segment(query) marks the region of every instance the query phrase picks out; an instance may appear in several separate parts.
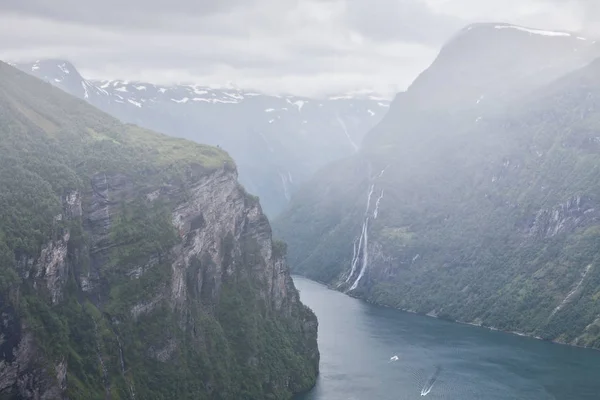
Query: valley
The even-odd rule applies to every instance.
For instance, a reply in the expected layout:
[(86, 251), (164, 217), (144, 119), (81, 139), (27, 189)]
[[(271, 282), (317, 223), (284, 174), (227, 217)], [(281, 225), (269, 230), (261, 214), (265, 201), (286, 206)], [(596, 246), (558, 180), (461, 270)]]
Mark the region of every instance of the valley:
[[(417, 0), (383, 3), (379, 9), (360, 0), (255, 3), (139, 4), (125, 13), (107, 3), (91, 17), (92, 2), (79, 9), (59, 0), (52, 11), (42, 4), (0, 4), (0, 57), (12, 62), (0, 62), (0, 400), (252, 400), (485, 399), (564, 400), (597, 398), (600, 339), (600, 42), (594, 18), (600, 11), (579, 1), (552, 5), (526, 0), (522, 8), (499, 3), (485, 11), (491, 0), (474, 4)], [(523, 20), (539, 26), (554, 14), (555, 30), (519, 25)], [(493, 22), (505, 7), (508, 22)]]

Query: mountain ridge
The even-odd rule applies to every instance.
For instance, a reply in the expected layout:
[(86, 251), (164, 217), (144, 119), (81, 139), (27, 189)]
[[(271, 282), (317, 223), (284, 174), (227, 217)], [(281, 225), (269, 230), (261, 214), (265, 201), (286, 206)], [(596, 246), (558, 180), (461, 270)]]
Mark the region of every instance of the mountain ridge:
[(565, 343), (599, 348), (600, 308), (595, 300), (600, 289), (595, 247), (598, 216), (596, 129), (598, 119), (598, 46), (570, 36), (550, 36), (486, 24), (485, 35), (468, 28), (441, 50), (440, 55), (409, 89), (397, 96), (383, 120), (366, 136), (362, 152), (322, 169), (316, 177), (299, 191), (286, 211), (274, 221), (275, 233), (289, 243), (290, 261), (295, 272), (325, 282), (341, 291), (380, 304), (429, 315), (526, 334)]
[(152, 132), (120, 121), (51, 85), (0, 62), (0, 182), (3, 188), (0, 198), (0, 336), (0, 397), (26, 399), (240, 399), (286, 399), (313, 386), (318, 372), (317, 321), (313, 313), (300, 302), (285, 260), (285, 245), (272, 240), (271, 227), (256, 197), (249, 195), (238, 182), (236, 165), (224, 150)]

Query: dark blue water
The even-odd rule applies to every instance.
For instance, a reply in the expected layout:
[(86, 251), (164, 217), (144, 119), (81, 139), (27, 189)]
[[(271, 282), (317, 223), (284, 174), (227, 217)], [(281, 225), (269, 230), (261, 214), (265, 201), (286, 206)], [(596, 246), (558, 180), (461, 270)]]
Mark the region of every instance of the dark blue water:
[(350, 297), (303, 278), (295, 277), (294, 281), (301, 294), (302, 301), (314, 310), (319, 319), (319, 343), (321, 355), (321, 375), (314, 390), (299, 398), (303, 400), (401, 400), (415, 399), (491, 400), (502, 399), (545, 400), (600, 400), (600, 352), (557, 345), (537, 340), (439, 320), (374, 306)]

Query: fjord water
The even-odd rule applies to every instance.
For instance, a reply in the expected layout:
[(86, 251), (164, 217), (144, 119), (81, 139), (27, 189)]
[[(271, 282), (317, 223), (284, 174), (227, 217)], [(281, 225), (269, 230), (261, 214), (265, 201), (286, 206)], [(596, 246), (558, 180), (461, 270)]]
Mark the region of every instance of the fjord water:
[(421, 399), (491, 400), (502, 399), (545, 400), (600, 399), (600, 352), (555, 344), (486, 329), (453, 323), (372, 305), (329, 289), (323, 285), (295, 276), (294, 281), (301, 294), (301, 300), (314, 310), (319, 320), (319, 344), (321, 355), (321, 373), (316, 387), (309, 393), (298, 398), (302, 400), (398, 400)]

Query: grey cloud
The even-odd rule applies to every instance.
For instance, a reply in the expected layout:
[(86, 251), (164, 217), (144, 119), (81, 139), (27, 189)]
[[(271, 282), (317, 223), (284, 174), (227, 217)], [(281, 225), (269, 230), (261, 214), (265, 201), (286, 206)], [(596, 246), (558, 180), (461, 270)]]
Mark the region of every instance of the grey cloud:
[(582, 9), (583, 15), (583, 25), (582, 27), (584, 31), (597, 35), (600, 35), (600, 1), (596, 0), (578, 0), (577, 2)]
[(93, 1), (71, 0), (1, 0), (0, 5), (0, 11), (9, 12), (57, 20), (98, 25), (118, 25), (130, 28), (141, 27), (150, 27), (154, 24), (163, 22), (176, 15), (185, 16), (194, 16), (199, 17), (221, 12), (228, 12), (237, 7), (249, 7), (253, 6), (253, 0), (220, 0), (216, 1), (172, 0), (167, 1), (161, 0), (111, 0)]
[(564, 21), (565, 25), (561, 28), (566, 29), (575, 30), (595, 36), (600, 36), (600, 0), (537, 0), (537, 3), (546, 5), (553, 8), (545, 12), (540, 12), (538, 20), (540, 24), (545, 24), (557, 23)]
[(372, 37), (377, 40), (393, 41), (398, 39), (408, 41), (438, 45), (446, 40), (451, 35), (463, 27), (468, 22), (458, 17), (446, 14), (438, 13), (431, 9), (427, 3), (419, 0), (379, 0), (375, 2), (360, 0), (347, 0), (348, 16), (350, 24), (364, 34)]
[[(287, 15), (303, 3), (310, 3), (305, 0), (222, 0), (215, 1), (173, 0), (114, 0), (92, 1), (70, 0), (1, 0), (0, 5), (0, 12), (8, 12), (60, 21), (97, 26), (108, 26), (124, 30), (147, 29), (165, 29), (192, 32), (208, 32), (224, 34), (235, 32), (242, 34), (256, 27), (286, 29)], [(423, 0), (317, 0), (312, 2), (327, 4), (344, 4), (346, 12), (345, 19), (349, 27), (368, 37), (378, 40), (394, 40), (415, 41), (421, 43), (438, 44), (463, 25), (464, 21), (453, 16), (435, 13)], [(252, 16), (251, 20), (234, 23), (230, 20), (232, 14), (238, 12)], [(256, 12), (257, 8), (265, 12)]]
[[(206, 84), (234, 81), (239, 85), (272, 92), (294, 92), (307, 95), (363, 89), (372, 89), (389, 92), (404, 88), (433, 60), (442, 43), (467, 23), (485, 20), (498, 20), (548, 28), (555, 24), (560, 29), (592, 21), (600, 1), (592, 0), (586, 6), (586, 0), (197, 0), (52, 0), (0, 0), (0, 58), (19, 61), (50, 57), (67, 58), (91, 77), (150, 80), (162, 83), (185, 81)], [(585, 8), (589, 11), (572, 22), (565, 15), (576, 15)]]

